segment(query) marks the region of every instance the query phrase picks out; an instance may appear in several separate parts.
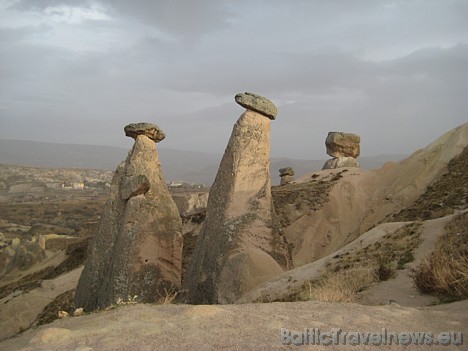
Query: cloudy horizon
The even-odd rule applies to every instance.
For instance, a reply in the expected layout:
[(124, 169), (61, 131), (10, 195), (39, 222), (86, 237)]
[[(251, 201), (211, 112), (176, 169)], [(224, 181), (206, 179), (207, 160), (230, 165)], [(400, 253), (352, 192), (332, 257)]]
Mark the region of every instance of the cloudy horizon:
[(64, 143), (129, 147), (131, 140), (124, 137), (123, 126), (132, 122), (148, 121), (158, 124), (168, 136), (160, 145), (164, 148), (219, 153), (224, 151), (234, 123), (244, 110), (234, 102), (235, 93), (249, 91), (268, 97), (277, 105), (279, 113), (271, 128), (272, 156), (305, 159), (322, 159), (326, 157), (324, 142), (328, 131), (343, 131), (360, 134), (363, 157), (381, 154), (407, 154), (428, 144), (447, 131), (467, 122), (468, 54), (468, 1), (462, 0), (394, 0), (318, 1), (243, 0), (237, 1), (199, 0), (185, 1), (151, 0), (0, 0), (0, 139), (16, 139)]

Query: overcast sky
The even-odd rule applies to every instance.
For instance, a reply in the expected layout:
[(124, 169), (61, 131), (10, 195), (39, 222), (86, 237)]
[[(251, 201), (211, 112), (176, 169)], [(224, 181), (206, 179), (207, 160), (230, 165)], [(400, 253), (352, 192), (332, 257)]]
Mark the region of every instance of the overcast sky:
[(268, 97), (277, 105), (280, 114), (272, 124), (272, 156), (312, 159), (326, 158), (324, 142), (328, 131), (354, 132), (361, 135), (362, 155), (409, 153), (426, 145), (446, 131), (468, 121), (468, 0), (232, 0), (0, 0), (0, 138), (131, 147), (131, 140), (124, 137), (123, 128), (127, 123), (145, 121), (157, 123), (168, 135), (159, 147), (220, 153), (224, 151), (234, 123), (244, 110), (234, 102), (234, 94), (249, 91)]

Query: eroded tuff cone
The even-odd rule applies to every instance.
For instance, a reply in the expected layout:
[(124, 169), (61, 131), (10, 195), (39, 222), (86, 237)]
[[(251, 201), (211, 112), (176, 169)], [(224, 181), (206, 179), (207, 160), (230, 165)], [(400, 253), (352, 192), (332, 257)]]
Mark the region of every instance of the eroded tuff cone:
[[(119, 299), (124, 302), (130, 299), (141, 302), (156, 302), (171, 289), (179, 289), (181, 284), (182, 236), (182, 223), (176, 206), (168, 190), (161, 171), (158, 155), (154, 141), (158, 139), (158, 135), (164, 135), (158, 128), (157, 132), (148, 137), (145, 133), (134, 134), (135, 143), (126, 160), (119, 165), (113, 178), (111, 198), (107, 203), (98, 228), (88, 251), (88, 258), (78, 284), (75, 296), (75, 306), (90, 311), (117, 303)], [(141, 128), (132, 128), (130, 133), (138, 133)]]
[(326, 161), (322, 169), (324, 170), (327, 169), (334, 169), (338, 168), (351, 167), (360, 168), (360, 166), (358, 162), (355, 158), (351, 157), (336, 157), (338, 158), (333, 158)]
[(327, 154), (332, 157), (352, 157), (357, 158), (360, 154), (360, 136), (351, 133), (337, 132), (329, 132), (325, 142), (327, 150)]
[(199, 236), (192, 258), (185, 276), (184, 289), (188, 291), (187, 300), (191, 303), (233, 303), (251, 288), (292, 267), (291, 257), (272, 204), (269, 169), (270, 147), (270, 120), (249, 108), (239, 119), (235, 125), (208, 199), (207, 216)]
[(161, 141), (165, 138), (165, 133), (156, 125), (151, 123), (143, 122), (138, 123), (133, 123), (126, 126), (124, 128), (125, 135), (136, 139), (138, 135), (145, 135), (150, 139), (157, 143)]
[(252, 93), (247, 92), (243, 93), (240, 93), (235, 96), (235, 101), (244, 108), (252, 110), (257, 112), (273, 120), (276, 118), (277, 112), (277, 108), (270, 100), (266, 98)]

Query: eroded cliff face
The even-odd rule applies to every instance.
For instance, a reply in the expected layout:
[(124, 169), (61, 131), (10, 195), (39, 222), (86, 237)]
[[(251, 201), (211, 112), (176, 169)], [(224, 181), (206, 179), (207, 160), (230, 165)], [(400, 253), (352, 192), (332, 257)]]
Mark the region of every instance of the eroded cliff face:
[(113, 178), (111, 198), (107, 203), (97, 231), (90, 245), (87, 261), (76, 290), (75, 305), (89, 311), (115, 304), (120, 299), (125, 301), (136, 297), (136, 301), (147, 302), (155, 302), (161, 299), (168, 291), (180, 288), (183, 239), (182, 238), (182, 223), (176, 206), (167, 188), (162, 172), (154, 140), (142, 133), (138, 133), (138, 128), (133, 128), (131, 136), (135, 138), (135, 143), (126, 160), (119, 165)]
[(235, 125), (209, 196), (206, 220), (200, 234), (189, 266), (185, 278), (184, 288), (188, 291), (187, 298), (190, 303), (232, 303), (248, 290), (268, 279), (292, 267), (288, 246), (283, 237), (280, 225), (273, 207), (270, 186), (269, 162), (270, 150), (270, 119), (258, 112), (247, 110), (239, 119)]

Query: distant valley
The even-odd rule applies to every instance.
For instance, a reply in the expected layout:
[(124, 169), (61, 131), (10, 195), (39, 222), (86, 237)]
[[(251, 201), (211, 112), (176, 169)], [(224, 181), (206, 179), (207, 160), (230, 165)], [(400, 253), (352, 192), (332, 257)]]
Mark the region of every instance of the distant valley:
[[(126, 158), (128, 150), (120, 147), (52, 143), (1, 139), (0, 144), (0, 164), (20, 165), (51, 168), (69, 168), (92, 169), (115, 170), (119, 163)], [(214, 181), (222, 154), (197, 152), (162, 148), (158, 148), (164, 173), (167, 181), (182, 181), (209, 185)], [(292, 167), (298, 177), (311, 172), (321, 170), (325, 160), (308, 160), (289, 158), (272, 158), (270, 170), (273, 184), (279, 184), (278, 170), (283, 167)], [(380, 168), (386, 161), (399, 161), (408, 155), (381, 155), (358, 158), (362, 168), (367, 169)]]

